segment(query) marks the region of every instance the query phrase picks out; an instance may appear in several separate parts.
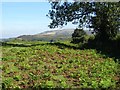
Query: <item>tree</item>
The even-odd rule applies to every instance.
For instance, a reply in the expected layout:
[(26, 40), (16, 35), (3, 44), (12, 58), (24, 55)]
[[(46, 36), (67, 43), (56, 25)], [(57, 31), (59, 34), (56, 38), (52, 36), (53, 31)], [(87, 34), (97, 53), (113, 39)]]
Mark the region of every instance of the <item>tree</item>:
[[(116, 36), (118, 31), (120, 27), (120, 6), (119, 8), (120, 2), (62, 2), (64, 3), (56, 2), (51, 2), (51, 10), (49, 10), (48, 16), (52, 21), (49, 26), (51, 28), (55, 28), (59, 26), (62, 26), (67, 25), (68, 22), (72, 22), (74, 24), (79, 24), (77, 25), (81, 28), (85, 27), (89, 28), (93, 28), (95, 33), (96, 33), (96, 38), (98, 38), (102, 41), (105, 40), (105, 41), (112, 38)], [(59, 1), (61, 0), (57, 0)]]
[(82, 42), (83, 43), (85, 39), (86, 32), (82, 29), (75, 29), (73, 34), (72, 35), (72, 43), (78, 43)]
[(100, 39), (102, 41), (106, 41), (115, 37), (117, 34), (119, 30), (120, 26), (120, 7), (118, 5), (120, 4), (116, 3), (109, 3), (105, 2), (107, 3), (95, 3), (96, 15), (95, 17), (92, 17), (92, 26), (94, 29), (95, 34), (96, 32), (96, 38)]

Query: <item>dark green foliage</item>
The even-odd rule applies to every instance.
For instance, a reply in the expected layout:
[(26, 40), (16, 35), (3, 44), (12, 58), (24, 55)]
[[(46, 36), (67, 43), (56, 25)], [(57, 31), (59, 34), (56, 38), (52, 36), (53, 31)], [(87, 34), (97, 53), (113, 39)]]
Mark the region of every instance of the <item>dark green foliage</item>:
[(112, 40), (108, 40), (107, 42), (99, 41), (98, 39), (94, 39), (92, 36), (91, 39), (90, 37), (87, 43), (86, 43), (81, 46), (80, 45), (81, 49), (86, 49), (84, 48), (89, 49), (95, 49), (99, 52), (101, 53), (101, 52), (105, 54), (107, 54), (107, 56), (112, 57), (116, 58), (114, 59), (119, 59), (120, 62), (120, 38), (118, 37), (116, 37), (116, 38)]
[(86, 32), (82, 29), (75, 29), (74, 33), (72, 35), (72, 43), (78, 43), (82, 42), (82, 44), (85, 40), (85, 38)]
[(120, 4), (119, 2), (66, 2), (62, 3), (58, 2), (51, 2), (51, 9), (53, 9), (49, 11), (48, 16), (52, 21), (49, 26), (51, 28), (55, 28), (59, 26), (67, 25), (68, 22), (72, 22), (73, 24), (77, 24), (82, 28), (84, 27), (93, 28), (95, 33), (96, 33), (96, 39), (100, 40), (101, 41), (106, 41), (110, 39), (111, 39), (116, 36), (120, 27), (120, 6), (119, 8)]
[(101, 41), (105, 41), (113, 39), (117, 34), (120, 26), (120, 19), (119, 21), (120, 13), (120, 9), (119, 5), (118, 7), (119, 3), (109, 3), (106, 2), (102, 3), (96, 3), (94, 4), (95, 8), (96, 12), (95, 10), (96, 16), (94, 17), (92, 17), (92, 26), (94, 29), (95, 34), (96, 32), (96, 38), (100, 40)]

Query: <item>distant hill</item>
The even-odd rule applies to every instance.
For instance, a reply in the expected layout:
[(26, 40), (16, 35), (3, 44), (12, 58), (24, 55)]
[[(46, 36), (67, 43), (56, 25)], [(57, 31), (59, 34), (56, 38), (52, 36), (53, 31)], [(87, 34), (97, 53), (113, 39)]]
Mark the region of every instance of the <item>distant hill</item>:
[[(64, 30), (60, 30), (46, 31), (38, 34), (32, 35), (23, 35), (16, 38), (16, 39), (25, 40), (32, 40), (30, 41), (36, 40), (43, 41), (47, 41), (54, 40), (52, 41), (56, 40), (54, 41), (59, 40), (70, 40), (72, 36), (72, 34), (74, 31), (74, 29), (62, 29)], [(86, 33), (88, 34), (92, 34), (90, 33), (92, 32), (87, 30)]]

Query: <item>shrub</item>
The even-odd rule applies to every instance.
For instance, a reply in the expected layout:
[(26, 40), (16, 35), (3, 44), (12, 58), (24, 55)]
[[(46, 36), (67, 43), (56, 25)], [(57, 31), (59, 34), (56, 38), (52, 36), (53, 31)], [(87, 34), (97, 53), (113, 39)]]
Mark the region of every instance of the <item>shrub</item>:
[(70, 42), (74, 43), (78, 43), (83, 42), (81, 43), (85, 42), (86, 38), (84, 37), (87, 35), (85, 31), (82, 29), (75, 29), (73, 34), (72, 35), (72, 41)]

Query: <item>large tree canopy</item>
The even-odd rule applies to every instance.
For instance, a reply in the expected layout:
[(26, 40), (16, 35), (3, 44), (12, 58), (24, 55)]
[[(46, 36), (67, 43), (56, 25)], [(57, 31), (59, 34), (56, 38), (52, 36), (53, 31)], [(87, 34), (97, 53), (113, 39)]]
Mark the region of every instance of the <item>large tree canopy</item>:
[(79, 24), (77, 25), (81, 28), (85, 27), (89, 28), (93, 28), (96, 35), (97, 36), (102, 39), (107, 39), (115, 37), (120, 27), (120, 3), (118, 2), (61, 2), (50, 2), (51, 6), (51, 10), (49, 10), (48, 16), (52, 21), (49, 26), (51, 28), (55, 28), (61, 26), (67, 25), (68, 22), (72, 22), (74, 24)]

